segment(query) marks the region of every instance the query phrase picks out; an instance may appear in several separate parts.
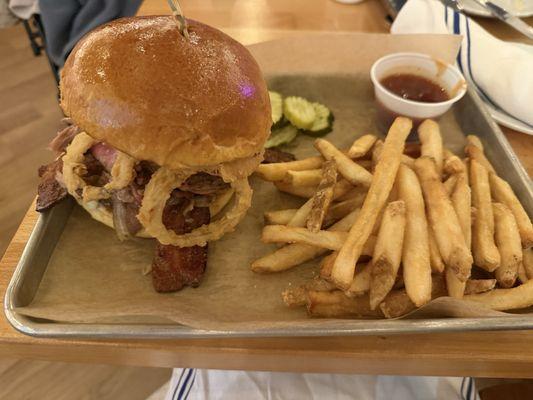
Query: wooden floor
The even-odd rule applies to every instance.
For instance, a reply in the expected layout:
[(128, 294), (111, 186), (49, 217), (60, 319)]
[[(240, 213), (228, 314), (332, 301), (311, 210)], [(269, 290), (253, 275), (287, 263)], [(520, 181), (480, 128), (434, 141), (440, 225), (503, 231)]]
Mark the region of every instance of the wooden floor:
[[(59, 127), (62, 114), (58, 106), (56, 85), (45, 57), (35, 57), (31, 51), (28, 39), (21, 24), (12, 28), (0, 29), (0, 254), (2, 254), (34, 196), (37, 184), (37, 169), (39, 165), (49, 162), (53, 156), (45, 147)], [(170, 378), (170, 369), (124, 367), (43, 362), (39, 361), (5, 360), (0, 359), (0, 400), (70, 400), (74, 399), (95, 400), (145, 399)]]
[(2, 254), (34, 195), (37, 182), (37, 166), (52, 160), (53, 154), (44, 148), (57, 129), (62, 115), (58, 106), (56, 85), (44, 56), (35, 57), (31, 51), (28, 39), (21, 24), (13, 27), (0, 30), (0, 187), (0, 253)]
[(104, 365), (92, 365), (57, 363), (38, 361), (26, 361), (0, 360), (0, 399), (11, 400), (138, 400), (144, 400), (160, 387), (170, 376), (170, 370), (165, 369), (134, 367), (119, 367)]

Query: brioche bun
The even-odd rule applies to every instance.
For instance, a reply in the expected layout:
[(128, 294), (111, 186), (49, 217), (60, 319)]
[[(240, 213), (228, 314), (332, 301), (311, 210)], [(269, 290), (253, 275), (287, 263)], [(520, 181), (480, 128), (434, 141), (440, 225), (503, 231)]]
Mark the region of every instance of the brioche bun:
[(180, 34), (176, 19), (172, 16), (149, 16), (119, 19), (102, 26), (86, 35), (76, 46), (68, 58), (60, 76), (61, 108), (84, 131), (97, 140), (105, 142), (139, 160), (149, 160), (172, 170), (188, 168), (215, 168), (226, 163), (237, 165), (253, 156), (253, 166), (248, 162), (243, 173), (248, 176), (260, 161), (264, 144), (270, 132), (271, 114), (267, 88), (259, 67), (246, 48), (219, 30), (189, 19), (189, 41)]

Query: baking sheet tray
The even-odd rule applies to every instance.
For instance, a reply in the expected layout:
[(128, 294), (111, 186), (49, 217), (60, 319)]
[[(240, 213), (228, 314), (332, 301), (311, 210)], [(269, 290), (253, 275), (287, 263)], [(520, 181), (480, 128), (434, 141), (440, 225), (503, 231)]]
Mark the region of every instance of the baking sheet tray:
[[(34, 297), (47, 267), (49, 259), (74, 207), (73, 201), (66, 201), (39, 217), (7, 290), (4, 305), (7, 318), (16, 329), (25, 334), (41, 337), (131, 338), (173, 338), (218, 336), (233, 337), (348, 335), (483, 330), (524, 329), (533, 327), (533, 315), (515, 315), (508, 317), (456, 318), (411, 319), (389, 320), (339, 320), (337, 324), (323, 327), (319, 318), (307, 326), (295, 329), (285, 328), (242, 329), (236, 330), (200, 330), (170, 322), (154, 321), (147, 323), (126, 324), (112, 323), (62, 323), (27, 317), (16, 312), (16, 308), (28, 305)], [(456, 120), (464, 133), (476, 132), (483, 142), (488, 158), (492, 161), (501, 176), (510, 183), (529, 214), (533, 214), (533, 193), (529, 179), (502, 133), (486, 112), (477, 95), (470, 89), (466, 96), (450, 112), (447, 118)], [(312, 91), (312, 80), (361, 79), (347, 76), (341, 78), (337, 76), (274, 76), (269, 77), (269, 85), (276, 90), (277, 85), (291, 86), (291, 82), (301, 87), (302, 80), (308, 82)]]

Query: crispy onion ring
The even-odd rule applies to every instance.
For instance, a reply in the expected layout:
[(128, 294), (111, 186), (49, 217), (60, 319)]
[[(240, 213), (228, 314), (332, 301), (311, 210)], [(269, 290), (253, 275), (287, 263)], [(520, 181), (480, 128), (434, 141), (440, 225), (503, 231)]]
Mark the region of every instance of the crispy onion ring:
[(96, 142), (96, 141), (84, 132), (81, 132), (77, 135), (76, 135), (70, 145), (66, 148), (66, 152), (62, 159), (63, 161), (63, 174), (66, 187), (69, 194), (78, 199), (83, 198), (77, 192), (78, 189), (82, 189), (88, 184), (80, 177), (87, 170), (83, 163), (84, 159), (84, 153), (90, 149)]
[(116, 190), (124, 188), (130, 184), (134, 177), (134, 169), (136, 160), (132, 157), (117, 150), (117, 157), (111, 171), (111, 180), (103, 187), (108, 191), (112, 190)]
[(235, 190), (235, 201), (233, 207), (221, 218), (209, 224), (201, 226), (186, 234), (179, 235), (165, 227), (162, 221), (163, 210), (172, 191), (181, 185), (188, 176), (174, 172), (162, 167), (155, 172), (145, 189), (144, 197), (137, 217), (148, 233), (159, 240), (162, 244), (182, 247), (203, 246), (209, 241), (217, 240), (226, 233), (232, 231), (244, 216), (251, 203), (252, 191), (246, 178), (240, 179), (230, 183), (231, 187)]
[[(84, 162), (84, 155), (97, 141), (84, 132), (80, 132), (66, 149), (66, 153), (63, 157), (63, 169), (64, 181), (68, 192), (77, 199), (86, 202), (110, 198), (110, 190), (116, 190), (121, 189), (129, 185), (134, 176), (135, 159), (128, 155), (117, 150), (117, 158), (111, 170), (111, 180), (103, 187), (92, 186), (87, 184), (81, 176), (87, 171)], [(81, 197), (77, 189), (82, 189)]]

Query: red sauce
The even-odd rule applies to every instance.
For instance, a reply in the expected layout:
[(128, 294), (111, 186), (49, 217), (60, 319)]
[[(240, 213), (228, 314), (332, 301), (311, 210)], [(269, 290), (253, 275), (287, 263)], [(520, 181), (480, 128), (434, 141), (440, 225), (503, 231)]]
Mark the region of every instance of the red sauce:
[(450, 99), (450, 98), (446, 90), (436, 83), (426, 78), (412, 74), (402, 73), (391, 75), (382, 79), (380, 83), (389, 91), (405, 99), (421, 102), (430, 103), (442, 102)]

